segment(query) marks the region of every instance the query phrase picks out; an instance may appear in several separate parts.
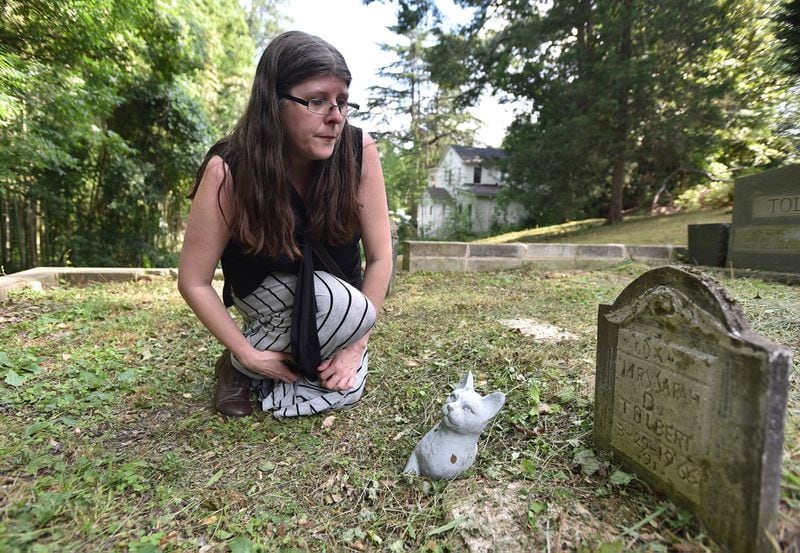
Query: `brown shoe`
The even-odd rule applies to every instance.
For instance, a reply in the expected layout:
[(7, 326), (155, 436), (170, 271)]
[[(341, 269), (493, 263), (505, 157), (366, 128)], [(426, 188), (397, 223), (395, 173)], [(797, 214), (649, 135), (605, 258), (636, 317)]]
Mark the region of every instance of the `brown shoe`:
[(215, 371), (218, 378), (216, 390), (214, 396), (214, 407), (222, 414), (233, 417), (240, 417), (252, 414), (252, 406), (250, 402), (250, 393), (251, 379), (234, 368), (232, 364), (230, 351), (226, 349), (217, 361), (215, 367)]

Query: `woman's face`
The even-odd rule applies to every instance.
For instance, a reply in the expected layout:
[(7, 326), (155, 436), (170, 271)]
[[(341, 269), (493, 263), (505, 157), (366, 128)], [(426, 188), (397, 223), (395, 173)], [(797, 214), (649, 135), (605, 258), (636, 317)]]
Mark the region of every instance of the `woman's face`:
[[(345, 124), (345, 119), (337, 108), (324, 115), (310, 112), (306, 106), (291, 100), (283, 102), (282, 111), (282, 120), (285, 127), (285, 134), (287, 141), (288, 154), (292, 163), (298, 166), (316, 160), (327, 159), (332, 155), (336, 142)], [(340, 104), (347, 101), (349, 92), (346, 82), (341, 78), (331, 75), (310, 78), (296, 85), (289, 90), (290, 95), (306, 101), (320, 99), (328, 103), (326, 109), (332, 104)]]

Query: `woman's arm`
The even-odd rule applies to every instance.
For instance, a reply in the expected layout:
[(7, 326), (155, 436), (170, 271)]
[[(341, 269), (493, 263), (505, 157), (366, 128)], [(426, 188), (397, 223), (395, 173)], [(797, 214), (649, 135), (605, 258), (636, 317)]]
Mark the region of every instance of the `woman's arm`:
[(359, 192), (359, 218), (366, 263), (362, 292), (368, 297), (378, 311), (384, 300), (391, 276), (394, 262), (386, 192), (380, 159), (376, 143), (369, 135), (365, 134), (364, 139), (361, 185)]
[(255, 373), (289, 382), (297, 379), (297, 375), (287, 369), (280, 360), (291, 357), (284, 353), (258, 351), (249, 344), (223, 304), (212, 283), (217, 264), (231, 235), (222, 213), (231, 213), (230, 204), (231, 178), (223, 179), (227, 169), (222, 159), (216, 155), (208, 162), (190, 209), (179, 264), (178, 288), (187, 303), (206, 327), (242, 364)]
[[(373, 304), (378, 312), (383, 303), (391, 275), (393, 264), (392, 243), (385, 186), (380, 160), (376, 144), (372, 138), (364, 133), (362, 171), (359, 192), (359, 220), (366, 262), (362, 292)], [(332, 357), (321, 364), (319, 372), (323, 385), (330, 389), (342, 390), (349, 389), (355, 381), (355, 374), (369, 338), (369, 332), (362, 339), (339, 351)]]

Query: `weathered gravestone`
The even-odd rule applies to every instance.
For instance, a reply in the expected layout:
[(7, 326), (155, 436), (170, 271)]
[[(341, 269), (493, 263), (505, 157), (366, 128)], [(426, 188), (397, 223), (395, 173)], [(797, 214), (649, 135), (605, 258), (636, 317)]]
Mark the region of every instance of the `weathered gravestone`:
[(736, 179), (734, 187), (734, 199), (732, 225), (727, 262), (734, 268), (758, 269), (770, 271), (800, 273), (800, 165), (792, 165)]
[(708, 223), (704, 224), (688, 224), (688, 259), (691, 264), (715, 267), (725, 267), (729, 241), (730, 223)]
[(739, 553), (771, 550), (766, 533), (772, 532), (778, 503), (785, 414), (791, 352), (753, 333), (739, 308), (716, 281), (690, 268), (663, 267), (646, 272), (629, 285), (611, 305), (599, 305), (594, 435), (597, 447), (610, 452), (639, 477), (698, 515), (712, 536), (727, 549)]

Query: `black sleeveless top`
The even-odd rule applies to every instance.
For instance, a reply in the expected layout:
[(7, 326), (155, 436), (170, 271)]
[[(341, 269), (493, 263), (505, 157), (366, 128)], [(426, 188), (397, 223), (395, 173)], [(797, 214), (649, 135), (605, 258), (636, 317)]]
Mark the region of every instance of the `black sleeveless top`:
[[(243, 298), (255, 291), (267, 275), (273, 272), (283, 272), (298, 275), (302, 275), (307, 256), (293, 261), (283, 255), (276, 257), (266, 255), (262, 253), (246, 253), (242, 244), (237, 238), (231, 238), (221, 256), (221, 264), (224, 277), (223, 298), (226, 307), (233, 306), (233, 295)], [(336, 263), (347, 281), (359, 290), (363, 283), (361, 266), (360, 243), (361, 235), (357, 230), (350, 241), (342, 245), (333, 245), (325, 241), (319, 242)], [(310, 251), (304, 247), (306, 237), (305, 229), (306, 211), (302, 198), (292, 186), (287, 184), (291, 191), (291, 202), (295, 217), (295, 239), (300, 250), (305, 252)], [(357, 169), (359, 175), (363, 155), (362, 130), (356, 127), (350, 127), (355, 142)], [(315, 253), (311, 256), (312, 270), (329, 270)]]

